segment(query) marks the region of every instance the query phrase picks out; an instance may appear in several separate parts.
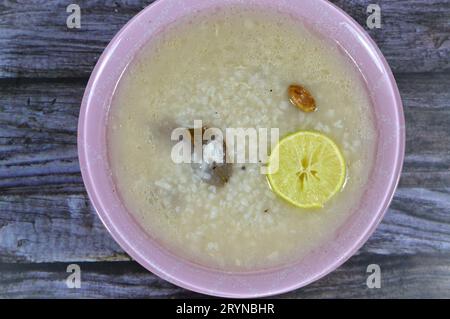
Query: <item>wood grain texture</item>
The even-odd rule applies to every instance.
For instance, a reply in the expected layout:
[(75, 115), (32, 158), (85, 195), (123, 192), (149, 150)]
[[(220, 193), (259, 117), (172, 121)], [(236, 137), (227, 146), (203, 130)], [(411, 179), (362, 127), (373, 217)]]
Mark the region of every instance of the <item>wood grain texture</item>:
[[(115, 261), (131, 260), (118, 246), (104, 228), (89, 203), (86, 195), (66, 195), (52, 195), (3, 196), (0, 200), (0, 208), (2, 215), (0, 222), (0, 262), (9, 263), (48, 262)], [(423, 253), (431, 253), (450, 252), (450, 218), (449, 213), (450, 191), (435, 191), (422, 188), (408, 189), (400, 188), (387, 214), (373, 235), (360, 251), (360, 253), (393, 254), (413, 255)]]
[[(85, 192), (79, 170), (76, 146), (76, 130), (78, 113), (85, 81), (65, 83), (19, 81), (13, 85), (9, 84), (0, 87), (0, 178), (0, 262), (27, 262), (129, 260), (128, 256), (114, 243), (97, 217)], [(388, 214), (374, 235), (363, 248), (361, 252), (384, 254), (404, 254), (450, 252), (450, 136), (449, 132), (450, 114), (450, 77), (445, 74), (431, 74), (397, 75), (398, 82), (403, 98), (407, 123), (407, 143), (406, 158), (400, 185)]]
[[(19, 1), (5, 0), (0, 5), (0, 73), (0, 78), (37, 77), (57, 78), (66, 77), (88, 77), (104, 48), (111, 39), (129, 19), (153, 1), (149, 0), (141, 1), (135, 0), (121, 1), (103, 0), (87, 1), (77, 1), (81, 9), (81, 29), (67, 29), (66, 24), (66, 7), (70, 2), (59, 0), (50, 1), (36, 0)], [(370, 30), (366, 27), (367, 14), (366, 9), (371, 0), (333, 0), (335, 4), (341, 7), (359, 22), (376, 41), (387, 58), (393, 70), (397, 72), (425, 72), (450, 70), (450, 7), (447, 0), (398, 0), (380, 1), (382, 16), (382, 28)]]
[[(69, 31), (65, 26), (67, 1), (0, 0), (0, 297), (166, 297), (177, 298), (204, 297), (172, 285), (151, 274), (131, 260), (113, 240), (101, 223), (89, 201), (81, 179), (76, 147), (76, 135), (79, 107), (88, 76), (105, 46), (115, 33), (135, 14), (152, 1), (125, 0), (121, 1), (77, 1), (82, 10), (82, 29)], [(405, 108), (407, 141), (405, 162), (399, 186), (389, 210), (374, 234), (358, 253), (336, 271), (311, 285), (279, 297), (288, 298), (325, 298), (354, 297), (359, 298), (450, 297), (450, 2), (446, 0), (385, 0), (378, 2), (382, 10), (382, 29), (369, 31), (382, 50), (395, 73)], [(334, 2), (364, 26), (367, 15), (365, 11), (370, 0), (335, 0)], [(66, 267), (70, 263), (79, 263), (82, 269), (82, 288), (73, 290), (65, 287)], [(378, 263), (382, 269), (382, 289), (368, 289), (365, 284), (367, 264)]]
[[(450, 295), (450, 267), (448, 262), (450, 255), (426, 255), (422, 257), (397, 255), (387, 256), (372, 254), (363, 254), (354, 257), (334, 272), (315, 282), (301, 289), (275, 297), (280, 298), (436, 298)], [(173, 285), (155, 276), (134, 262), (100, 262), (96, 263), (79, 263), (81, 271), (81, 289), (68, 289), (65, 282), (68, 275), (66, 271), (68, 263), (34, 264), (0, 264), (0, 279), (3, 284), (0, 287), (0, 295), (9, 297), (32, 298), (131, 298), (205, 298), (206, 296), (188, 291)], [(378, 264), (381, 269), (381, 289), (369, 289), (366, 284), (367, 276), (366, 267), (371, 264)]]
[[(86, 81), (61, 82), (52, 80), (31, 81), (19, 80), (13, 83), (0, 85), (0, 189), (2, 194), (35, 193), (45, 194), (59, 192), (57, 185), (66, 187), (70, 191), (77, 189), (78, 193), (82, 192), (81, 181), (77, 159), (76, 144), (76, 134), (79, 108)], [(400, 186), (417, 187), (444, 188), (450, 186), (450, 90), (450, 75), (445, 73), (426, 73), (424, 74), (398, 74), (397, 80), (403, 100), (406, 120), (407, 139), (406, 148), (406, 157)]]

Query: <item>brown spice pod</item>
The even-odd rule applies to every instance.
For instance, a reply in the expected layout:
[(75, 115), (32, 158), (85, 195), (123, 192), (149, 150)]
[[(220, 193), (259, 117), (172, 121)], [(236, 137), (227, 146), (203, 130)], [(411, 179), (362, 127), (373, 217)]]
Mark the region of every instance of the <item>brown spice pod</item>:
[(314, 112), (316, 109), (316, 105), (314, 97), (313, 97), (309, 91), (302, 86), (300, 85), (290, 85), (288, 89), (288, 93), (290, 101), (293, 105), (305, 112)]

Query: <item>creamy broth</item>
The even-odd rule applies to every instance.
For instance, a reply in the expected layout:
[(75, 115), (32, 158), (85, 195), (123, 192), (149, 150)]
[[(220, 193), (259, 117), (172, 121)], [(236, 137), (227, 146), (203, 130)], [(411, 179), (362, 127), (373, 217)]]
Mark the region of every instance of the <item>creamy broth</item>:
[[(165, 30), (143, 48), (121, 78), (112, 101), (108, 130), (108, 144), (110, 164), (117, 189), (127, 208), (150, 235), (175, 254), (209, 267), (240, 271), (260, 269), (297, 261), (314, 249), (318, 249), (332, 240), (337, 230), (357, 207), (370, 173), (373, 162), (376, 133), (372, 119), (370, 99), (357, 69), (338, 47), (310, 32), (300, 23), (283, 14), (236, 7), (190, 17)], [(199, 119), (211, 127), (224, 129), (228, 127), (280, 128), (280, 136), (303, 129), (319, 131), (331, 137), (343, 151), (347, 165), (347, 180), (344, 188), (320, 209), (303, 209), (292, 206), (275, 195), (270, 189), (264, 175), (260, 173), (259, 164), (234, 164), (231, 177), (224, 186), (214, 186), (198, 180), (188, 164), (175, 164), (170, 157), (174, 143), (169, 136), (176, 126), (189, 125)], [(299, 83), (309, 88), (317, 103), (317, 112), (305, 113), (290, 104), (285, 90), (291, 83)]]

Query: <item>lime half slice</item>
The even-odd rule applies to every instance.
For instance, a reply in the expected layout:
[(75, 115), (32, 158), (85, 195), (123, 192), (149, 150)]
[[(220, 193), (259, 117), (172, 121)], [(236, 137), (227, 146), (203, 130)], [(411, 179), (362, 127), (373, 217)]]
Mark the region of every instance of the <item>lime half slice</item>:
[(321, 133), (312, 131), (299, 131), (283, 138), (273, 149), (269, 158), (267, 177), (273, 191), (278, 195), (287, 201), (296, 206), (304, 208), (321, 207), (342, 188), (346, 175), (346, 166), (344, 158), (340, 150), (333, 140)]

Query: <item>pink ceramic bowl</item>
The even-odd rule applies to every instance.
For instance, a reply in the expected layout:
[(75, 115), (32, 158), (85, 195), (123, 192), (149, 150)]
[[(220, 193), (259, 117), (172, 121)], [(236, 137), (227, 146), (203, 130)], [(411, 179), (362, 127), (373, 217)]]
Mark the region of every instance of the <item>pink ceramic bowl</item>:
[[(322, 277), (337, 268), (358, 250), (374, 231), (384, 215), (393, 196), (400, 175), (404, 154), (404, 119), (400, 96), (390, 68), (376, 45), (359, 25), (340, 9), (323, 0), (221, 0), (160, 0), (137, 15), (115, 36), (103, 53), (94, 70), (87, 86), (82, 103), (78, 131), (78, 148), (82, 175), (91, 200), (99, 216), (113, 237), (128, 254), (151, 272), (176, 285), (205, 294), (229, 297), (255, 297), (279, 294), (304, 286)], [(107, 114), (116, 85), (122, 73), (135, 54), (153, 35), (181, 17), (194, 12), (236, 3), (248, 5), (259, 5), (271, 10), (287, 12), (327, 38), (338, 43), (355, 62), (366, 82), (372, 98), (378, 134), (376, 161), (368, 186), (358, 208), (338, 231), (334, 240), (296, 263), (283, 267), (254, 272), (237, 273), (212, 270), (192, 263), (171, 254), (146, 234), (127, 211), (114, 189), (107, 158), (106, 135)]]

